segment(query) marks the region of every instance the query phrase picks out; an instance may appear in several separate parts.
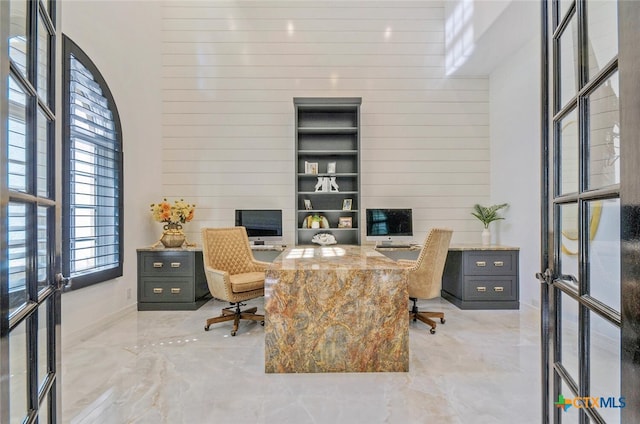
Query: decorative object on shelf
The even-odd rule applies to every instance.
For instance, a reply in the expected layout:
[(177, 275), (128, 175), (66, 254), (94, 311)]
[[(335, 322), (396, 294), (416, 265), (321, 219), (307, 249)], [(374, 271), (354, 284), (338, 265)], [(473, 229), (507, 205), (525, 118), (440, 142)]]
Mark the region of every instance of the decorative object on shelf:
[(183, 199), (177, 200), (171, 205), (165, 197), (164, 201), (157, 204), (151, 204), (151, 211), (154, 220), (165, 223), (162, 237), (151, 247), (156, 247), (160, 242), (167, 248), (176, 248), (184, 245), (191, 246), (196, 245), (187, 242), (186, 237), (182, 229), (182, 224), (189, 222), (193, 219), (195, 210), (195, 204), (188, 204)]
[(339, 188), (336, 181), (336, 177), (317, 177), (317, 183), (315, 187), (315, 192), (338, 192)]
[(311, 201), (310, 199), (304, 199), (304, 202), (305, 210), (312, 210), (312, 206)]
[(305, 161), (305, 173), (308, 174), (318, 174), (318, 163), (316, 162), (311, 162)]
[(343, 202), (342, 210), (351, 210), (352, 208), (352, 199), (348, 198), (350, 199), (344, 199)]
[(324, 228), (330, 228), (330, 226), (327, 218), (321, 215), (316, 214), (312, 215), (309, 215), (304, 219), (302, 224), (302, 228), (317, 228), (315, 229)]
[(329, 186), (329, 190), (332, 192), (339, 192), (339, 188), (336, 181), (336, 177), (330, 177)]
[(474, 204), (474, 212), (470, 213), (483, 223), (484, 227), (482, 234), (482, 245), (489, 245), (491, 238), (491, 234), (489, 230), (489, 224), (494, 221), (499, 220), (505, 219), (505, 218), (498, 216), (497, 212), (501, 209), (505, 208), (509, 205), (506, 203), (502, 204), (498, 204), (486, 207), (478, 204)]
[(315, 235), (314, 235), (311, 241), (316, 244), (323, 245), (321, 246), (337, 244), (337, 242), (334, 236), (330, 233), (319, 233)]
[(336, 162), (328, 162), (327, 167), (327, 173), (330, 174), (336, 173)]
[(339, 217), (339, 221), (338, 226), (340, 228), (352, 228), (352, 217)]

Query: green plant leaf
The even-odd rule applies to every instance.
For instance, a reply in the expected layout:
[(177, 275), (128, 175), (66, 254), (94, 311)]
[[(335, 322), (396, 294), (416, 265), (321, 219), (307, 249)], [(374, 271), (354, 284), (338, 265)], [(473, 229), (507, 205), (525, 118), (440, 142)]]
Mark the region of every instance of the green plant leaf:
[(486, 207), (478, 204), (474, 204), (474, 210), (471, 214), (483, 223), (484, 227), (488, 228), (490, 223), (497, 220), (501, 220), (506, 218), (498, 216), (497, 212), (502, 209), (508, 206), (507, 202), (502, 204), (498, 204)]

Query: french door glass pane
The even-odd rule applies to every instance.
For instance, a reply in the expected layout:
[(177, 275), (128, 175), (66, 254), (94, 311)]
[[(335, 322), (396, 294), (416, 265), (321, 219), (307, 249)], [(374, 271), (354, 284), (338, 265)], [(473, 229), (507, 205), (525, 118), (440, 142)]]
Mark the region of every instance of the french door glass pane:
[(590, 78), (597, 74), (607, 63), (617, 55), (618, 51), (618, 34), (617, 23), (618, 19), (617, 6), (617, 2), (610, 0), (587, 0), (586, 6), (588, 31), (587, 29), (587, 47), (589, 74)]
[(37, 90), (40, 97), (44, 100), (46, 104), (49, 104), (48, 96), (49, 64), (49, 43), (50, 37), (46, 26), (43, 22), (43, 18), (38, 14), (38, 45), (37, 49), (38, 55), (37, 62), (38, 60), (38, 67)]
[(10, 313), (12, 313), (18, 308), (25, 303), (27, 299), (26, 282), (26, 271), (27, 267), (26, 254), (27, 230), (26, 216), (27, 210), (26, 205), (17, 203), (10, 203), (8, 206), (8, 225), (9, 229), (8, 240), (9, 290)]
[(593, 201), (588, 203), (588, 210), (590, 226), (589, 249), (589, 257), (588, 266), (590, 282), (590, 295), (620, 312), (620, 259), (621, 255), (620, 238), (620, 203), (619, 199)]
[[(614, 397), (616, 405), (620, 406), (619, 397), (623, 395), (619, 392), (621, 387), (620, 374), (620, 361), (621, 353), (620, 348), (621, 344), (620, 329), (591, 311), (590, 314), (590, 378), (591, 396), (605, 398), (609, 403)], [(620, 408), (610, 407), (602, 407), (597, 410), (607, 423), (620, 423)]]
[(561, 352), (561, 363), (577, 384), (579, 376), (578, 359), (578, 302), (566, 294), (561, 294), (561, 306), (562, 310), (561, 317), (561, 335), (562, 339)]
[(26, 324), (27, 320), (25, 320), (11, 331), (9, 337), (10, 354), (9, 363), (9, 373), (10, 379), (9, 384), (11, 388), (10, 405), (10, 423), (15, 424), (22, 423), (27, 413), (27, 357)]
[(39, 206), (38, 209), (38, 214), (37, 218), (38, 224), (37, 232), (38, 246), (37, 269), (38, 289), (39, 291), (47, 287), (50, 283), (48, 276), (48, 270), (51, 264), (49, 263), (48, 246), (48, 213), (53, 210), (51, 208)]
[(567, 27), (560, 36), (559, 44), (560, 56), (560, 107), (566, 105), (576, 94), (578, 90), (578, 74), (577, 35), (577, 22), (576, 15), (574, 14)]
[(48, 343), (48, 330), (47, 326), (49, 302), (47, 299), (39, 308), (38, 311), (38, 347), (37, 362), (38, 388), (41, 390), (47, 376), (48, 370), (48, 353), (47, 349)]
[(560, 273), (566, 275), (578, 276), (578, 250), (579, 246), (578, 239), (578, 207), (576, 203), (560, 205), (560, 230), (561, 234), (560, 257)]
[(27, 153), (26, 134), (27, 130), (26, 125), (26, 109), (27, 95), (16, 81), (10, 77), (9, 80), (9, 94), (8, 147), (8, 185), (11, 190), (27, 192), (26, 167)]
[(51, 122), (41, 110), (39, 109), (37, 119), (37, 192), (39, 196), (46, 197), (50, 197), (49, 188), (49, 156), (48, 148), (49, 144), (48, 135)]
[(578, 172), (579, 160), (578, 137), (577, 112), (574, 110), (559, 121), (560, 129), (559, 141), (560, 145), (560, 194), (574, 193), (578, 191)]
[[(572, 405), (561, 412), (561, 420), (562, 424), (566, 424), (579, 423), (579, 409)], [(575, 396), (568, 386), (563, 382), (561, 386), (562, 387), (561, 392), (565, 399), (572, 401)], [(557, 398), (554, 402), (558, 402)], [(556, 407), (560, 407), (557, 404)]]
[(23, 76), (26, 76), (27, 62), (27, 47), (26, 42), (27, 38), (26, 34), (27, 22), (27, 10), (28, 0), (10, 0), (10, 26), (9, 47), (9, 57), (21, 72)]
[(589, 139), (588, 154), (589, 160), (588, 189), (594, 189), (620, 183), (620, 126), (618, 73), (616, 72), (601, 85), (587, 98), (589, 115)]

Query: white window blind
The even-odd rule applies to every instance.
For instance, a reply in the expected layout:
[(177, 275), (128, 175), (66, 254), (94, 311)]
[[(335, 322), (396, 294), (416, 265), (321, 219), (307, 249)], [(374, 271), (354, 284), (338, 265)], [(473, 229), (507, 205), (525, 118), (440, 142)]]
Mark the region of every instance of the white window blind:
[(92, 73), (75, 55), (71, 54), (69, 64), (69, 128), (68, 153), (69, 163), (68, 186), (69, 218), (67, 231), (68, 241), (68, 257), (69, 274), (74, 280), (83, 275), (98, 273), (107, 270), (121, 268), (120, 224), (121, 168), (121, 145), (111, 106), (104, 94), (102, 88)]

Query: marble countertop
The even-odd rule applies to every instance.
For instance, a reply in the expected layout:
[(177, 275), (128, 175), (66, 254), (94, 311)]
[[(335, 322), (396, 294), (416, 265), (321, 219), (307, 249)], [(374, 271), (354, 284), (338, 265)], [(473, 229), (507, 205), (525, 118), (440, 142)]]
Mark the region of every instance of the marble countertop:
[(137, 251), (142, 252), (142, 251), (157, 252), (164, 252), (162, 251), (171, 252), (181, 252), (202, 251), (202, 247), (194, 246), (175, 248), (166, 248), (160, 245), (156, 247), (151, 246), (142, 248), (138, 248)]
[(496, 244), (484, 245), (476, 243), (461, 243), (457, 244), (451, 244), (448, 250), (459, 251), (467, 251), (476, 250), (480, 251), (485, 250), (519, 250), (519, 247), (500, 245)]
[(395, 261), (367, 246), (341, 245), (320, 246), (312, 245), (301, 245), (287, 248), (279, 257), (275, 259), (271, 267), (274, 269), (289, 270), (312, 269), (347, 269), (351, 270), (364, 269), (395, 269), (404, 268)]

